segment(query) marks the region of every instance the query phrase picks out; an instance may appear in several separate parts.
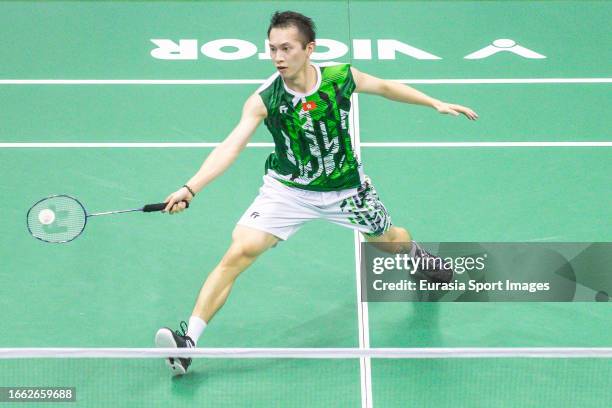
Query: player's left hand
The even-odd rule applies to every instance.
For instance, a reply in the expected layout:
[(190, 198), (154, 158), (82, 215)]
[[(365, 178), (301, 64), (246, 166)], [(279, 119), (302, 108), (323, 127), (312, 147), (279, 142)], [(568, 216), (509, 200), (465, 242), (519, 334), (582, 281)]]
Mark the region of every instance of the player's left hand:
[(458, 116), (461, 114), (465, 115), (468, 119), (472, 120), (476, 120), (478, 117), (477, 113), (470, 108), (459, 105), (453, 104), (449, 104), (444, 102), (440, 102), (433, 106), (439, 113), (446, 114), (450, 114), (454, 116)]

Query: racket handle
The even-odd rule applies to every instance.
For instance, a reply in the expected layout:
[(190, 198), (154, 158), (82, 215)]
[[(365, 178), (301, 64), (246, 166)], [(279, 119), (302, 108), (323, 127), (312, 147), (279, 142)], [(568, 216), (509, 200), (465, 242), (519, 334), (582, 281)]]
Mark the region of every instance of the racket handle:
[[(157, 203), (155, 204), (148, 204), (143, 207), (142, 211), (145, 212), (155, 212), (162, 211), (167, 205), (167, 203)], [(186, 204), (186, 208), (189, 208), (189, 203), (186, 201), (182, 201)]]

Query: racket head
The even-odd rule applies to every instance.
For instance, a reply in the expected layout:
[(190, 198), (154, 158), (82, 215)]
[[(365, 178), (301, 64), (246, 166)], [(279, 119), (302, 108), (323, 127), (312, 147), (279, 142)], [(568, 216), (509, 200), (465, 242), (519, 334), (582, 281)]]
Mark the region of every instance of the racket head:
[(28, 210), (27, 217), (27, 224), (28, 230), (32, 236), (42, 241), (52, 243), (66, 243), (71, 241), (78, 237), (84, 230), (87, 222), (87, 213), (84, 207), (76, 198), (64, 194), (47, 197), (37, 202)]

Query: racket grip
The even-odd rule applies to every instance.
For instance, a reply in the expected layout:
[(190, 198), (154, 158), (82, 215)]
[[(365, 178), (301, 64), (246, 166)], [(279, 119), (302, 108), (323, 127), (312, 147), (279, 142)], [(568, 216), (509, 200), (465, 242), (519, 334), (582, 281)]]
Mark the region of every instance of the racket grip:
[[(145, 212), (155, 212), (162, 211), (167, 205), (167, 203), (157, 203), (155, 204), (148, 204), (143, 207), (142, 211)], [(186, 201), (182, 201), (186, 204), (186, 208), (189, 208), (189, 203)]]

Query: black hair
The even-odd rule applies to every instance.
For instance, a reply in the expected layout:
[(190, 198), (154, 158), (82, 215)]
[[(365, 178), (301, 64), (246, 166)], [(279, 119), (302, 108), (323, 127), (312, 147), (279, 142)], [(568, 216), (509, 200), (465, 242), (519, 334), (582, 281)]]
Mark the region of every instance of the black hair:
[(269, 27), (267, 33), (269, 38), (271, 28), (285, 28), (291, 26), (295, 26), (300, 34), (303, 49), (305, 49), (307, 44), (315, 41), (315, 32), (316, 28), (312, 19), (299, 13), (291, 11), (286, 11), (282, 12), (276, 11), (271, 18)]

